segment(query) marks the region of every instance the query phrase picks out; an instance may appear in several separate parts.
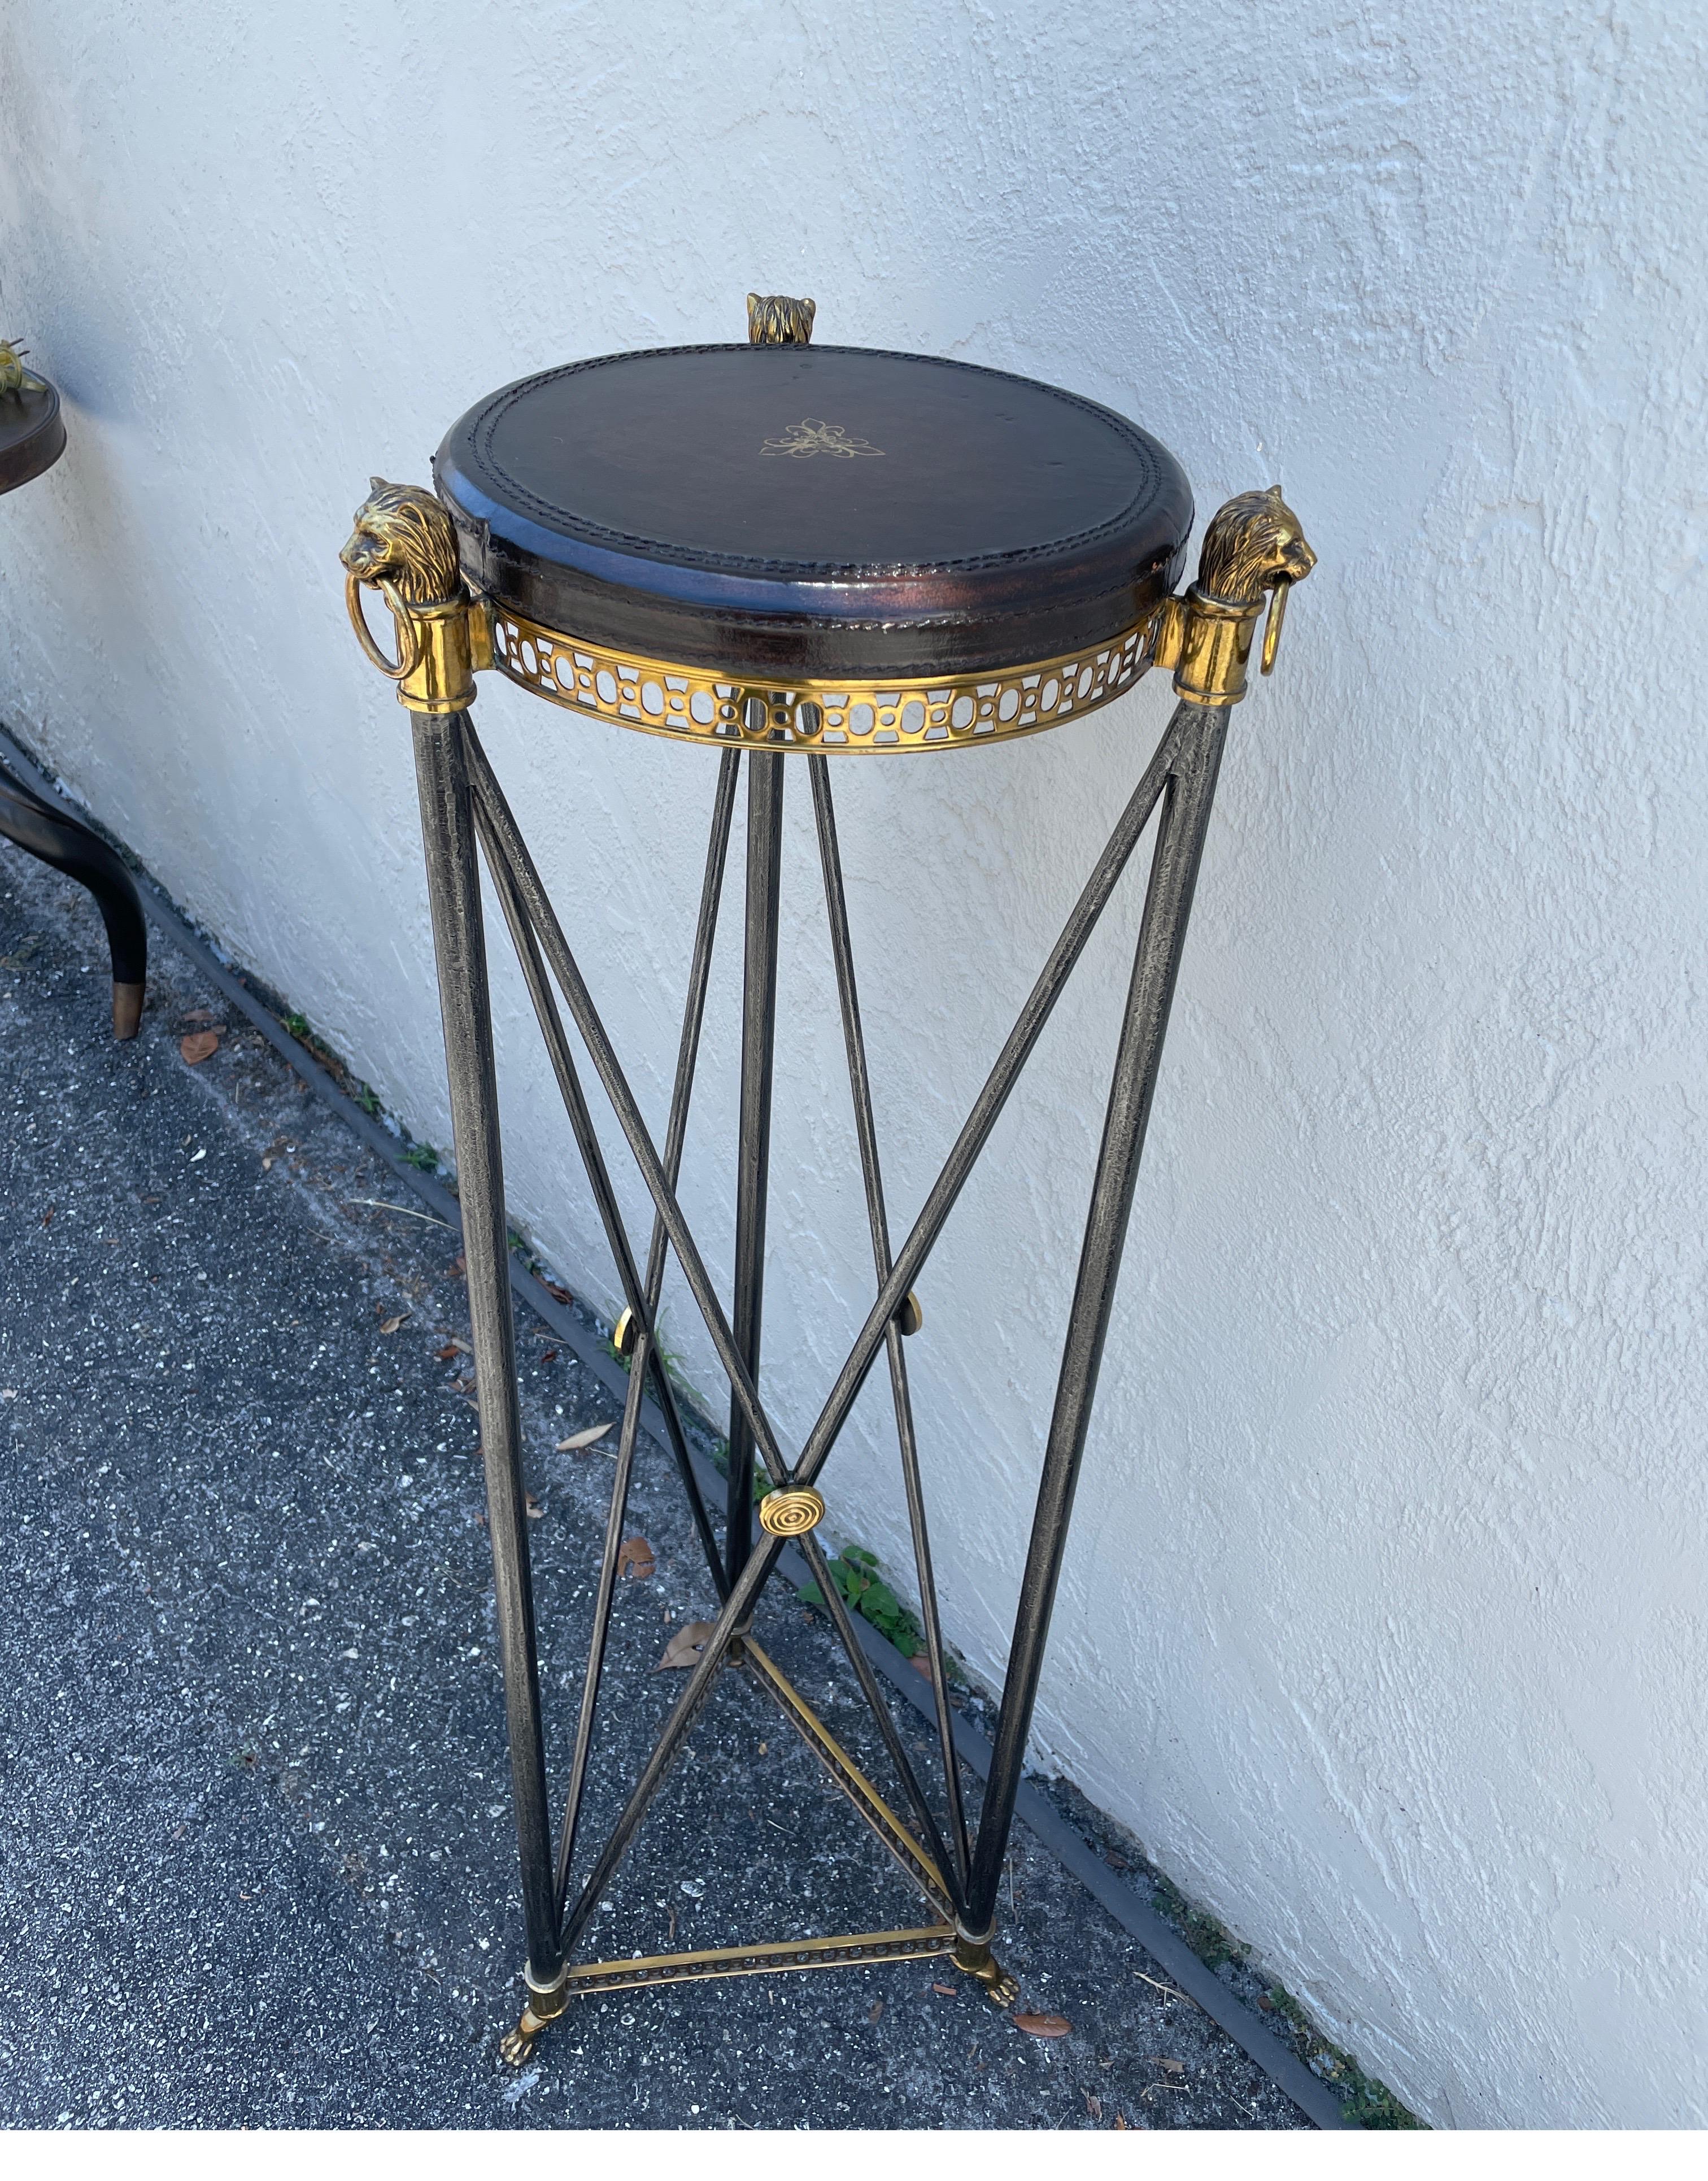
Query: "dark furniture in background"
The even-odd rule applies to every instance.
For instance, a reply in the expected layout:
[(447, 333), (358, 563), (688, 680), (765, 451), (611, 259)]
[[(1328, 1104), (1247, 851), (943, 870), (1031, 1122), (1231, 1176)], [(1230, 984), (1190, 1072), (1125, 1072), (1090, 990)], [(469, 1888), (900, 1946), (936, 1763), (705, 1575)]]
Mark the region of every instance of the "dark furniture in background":
[[(48, 803), (0, 765), (0, 834), (74, 880), (92, 894), (104, 919), (110, 957), (113, 1031), (120, 1041), (136, 1035), (144, 1002), (146, 966), (146, 925), (135, 886), (119, 857), (100, 837), (61, 807)], [(0, 346), (0, 493), (26, 483), (52, 467), (63, 450), (67, 439), (57, 389), (24, 371), (9, 344)]]

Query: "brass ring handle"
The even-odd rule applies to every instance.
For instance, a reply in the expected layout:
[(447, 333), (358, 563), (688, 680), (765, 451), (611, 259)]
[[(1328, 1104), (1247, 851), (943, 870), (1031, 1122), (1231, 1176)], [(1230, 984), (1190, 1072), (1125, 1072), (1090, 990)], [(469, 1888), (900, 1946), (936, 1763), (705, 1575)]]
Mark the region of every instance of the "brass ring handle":
[(1272, 672), (1276, 657), (1292, 580), (1284, 577), (1277, 577), (1273, 583), (1260, 656), (1260, 672), (1266, 676)]
[(363, 579), (352, 571), (346, 576), (346, 603), (350, 621), (366, 659), (386, 677), (399, 682), (413, 674), (421, 661), (421, 643), (419, 632), (390, 581), (382, 577), (373, 587), (379, 589), (393, 615), (398, 632), (399, 655), (396, 662), (389, 660), (378, 646), (366, 622), (360, 599)]

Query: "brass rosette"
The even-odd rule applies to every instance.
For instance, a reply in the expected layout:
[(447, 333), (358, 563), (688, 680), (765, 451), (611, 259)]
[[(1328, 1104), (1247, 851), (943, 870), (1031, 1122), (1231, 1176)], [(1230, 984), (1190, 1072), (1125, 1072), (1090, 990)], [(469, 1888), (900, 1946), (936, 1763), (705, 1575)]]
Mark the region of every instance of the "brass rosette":
[(759, 1503), (759, 1521), (768, 1534), (781, 1538), (797, 1537), (813, 1530), (824, 1518), (826, 1503), (816, 1490), (809, 1487), (773, 1491)]

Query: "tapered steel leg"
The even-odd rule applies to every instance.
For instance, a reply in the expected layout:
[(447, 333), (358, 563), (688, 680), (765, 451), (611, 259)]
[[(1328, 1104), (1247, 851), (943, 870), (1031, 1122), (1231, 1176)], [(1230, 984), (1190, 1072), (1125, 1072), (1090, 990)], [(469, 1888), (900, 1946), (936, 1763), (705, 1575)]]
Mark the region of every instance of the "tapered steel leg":
[(560, 1979), (562, 1960), (555, 1897), (521, 1451), (521, 1429), (493, 1049), (476, 840), (463, 743), (466, 714), (439, 717), (412, 714), (427, 870), (449, 1079), (497, 1602), (531, 1986), (548, 1992)]
[[(758, 1384), (763, 1310), (780, 903), (780, 864), (785, 758), (780, 754), (756, 753), (749, 758), (742, 1042), (731, 1333), (751, 1379)], [(733, 1584), (752, 1550), (754, 1441), (742, 1404), (732, 1399), (728, 1438), (728, 1493), (725, 1548), (726, 1575)]]
[(975, 1851), (959, 1961), (975, 1975), (988, 1964), (991, 1928), (1053, 1606), (1153, 1096), (1226, 731), (1226, 709), (1187, 705), (1167, 788), (1099, 1152)]

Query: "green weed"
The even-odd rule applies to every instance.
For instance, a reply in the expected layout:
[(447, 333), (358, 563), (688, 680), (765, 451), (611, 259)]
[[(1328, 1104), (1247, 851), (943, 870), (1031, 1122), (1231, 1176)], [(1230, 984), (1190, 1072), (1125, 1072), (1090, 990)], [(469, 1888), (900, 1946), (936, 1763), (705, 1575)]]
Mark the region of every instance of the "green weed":
[[(873, 1626), (904, 1657), (913, 1658), (924, 1649), (924, 1638), (917, 1619), (877, 1573), (879, 1565), (877, 1556), (864, 1548), (848, 1546), (840, 1556), (828, 1561), (829, 1571), (845, 1603)], [(823, 1609), (826, 1603), (817, 1582), (808, 1582), (797, 1593), (804, 1603)]]
[(1350, 2118), (1364, 2129), (1396, 2130), (1422, 2129), (1427, 2125), (1404, 2106), (1384, 2084), (1366, 2075), (1350, 2056), (1317, 2034), (1303, 2008), (1281, 1985), (1270, 1985), (1264, 1996), (1269, 2009), (1285, 2020), (1294, 2033), (1295, 2043), (1307, 2063), (1327, 2062), (1314, 2068), (1340, 2096)]

